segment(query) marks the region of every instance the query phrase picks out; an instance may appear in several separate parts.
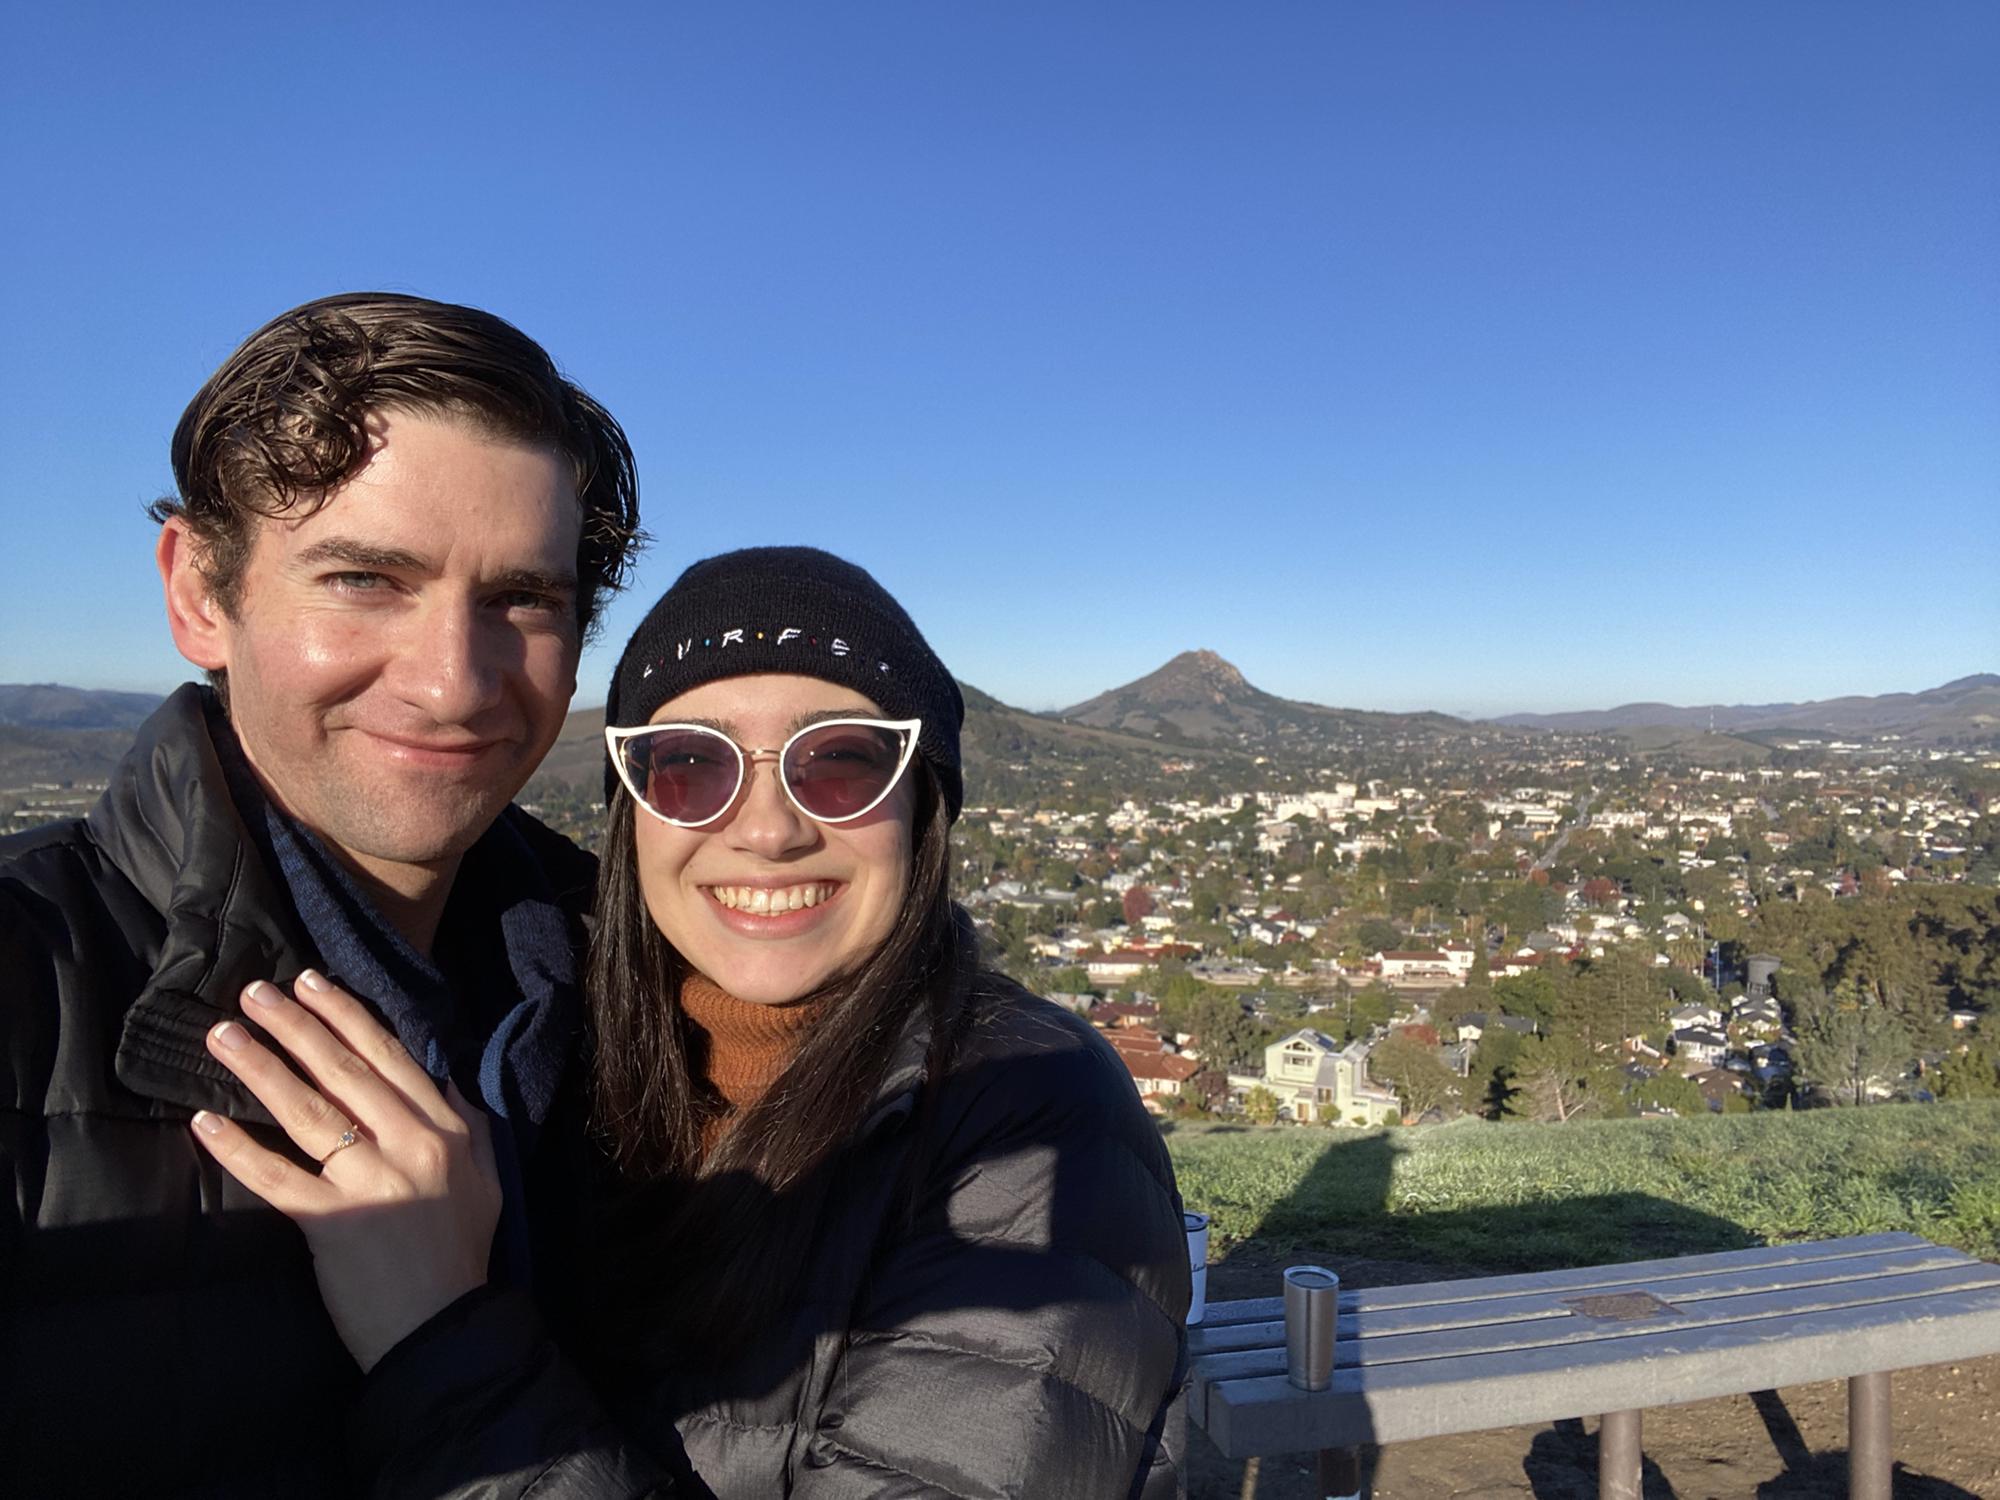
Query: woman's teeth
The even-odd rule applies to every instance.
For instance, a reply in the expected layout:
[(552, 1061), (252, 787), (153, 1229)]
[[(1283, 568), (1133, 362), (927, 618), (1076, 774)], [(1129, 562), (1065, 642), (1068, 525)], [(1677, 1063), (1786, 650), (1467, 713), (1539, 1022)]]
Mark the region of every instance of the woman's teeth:
[(832, 883), (818, 882), (778, 888), (739, 886), (712, 886), (707, 889), (719, 903), (729, 909), (757, 914), (776, 914), (813, 906), (830, 899), (837, 887)]

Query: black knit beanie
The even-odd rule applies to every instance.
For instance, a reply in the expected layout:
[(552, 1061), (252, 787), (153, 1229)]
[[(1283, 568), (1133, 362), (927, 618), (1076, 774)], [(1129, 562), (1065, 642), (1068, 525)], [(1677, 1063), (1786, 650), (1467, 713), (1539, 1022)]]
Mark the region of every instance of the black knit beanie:
[[(613, 675), (606, 706), (606, 724), (623, 728), (646, 724), (663, 703), (709, 681), (756, 673), (784, 673), (815, 677), (854, 689), (874, 701), (888, 718), (921, 718), (917, 750), (937, 777), (950, 818), (957, 819), (963, 799), (959, 738), (965, 710), (958, 686), (903, 609), (864, 569), (823, 551), (805, 547), (759, 547), (729, 552), (695, 563), (665, 593), (632, 635)], [(620, 782), (607, 761), (604, 785), (609, 806)]]

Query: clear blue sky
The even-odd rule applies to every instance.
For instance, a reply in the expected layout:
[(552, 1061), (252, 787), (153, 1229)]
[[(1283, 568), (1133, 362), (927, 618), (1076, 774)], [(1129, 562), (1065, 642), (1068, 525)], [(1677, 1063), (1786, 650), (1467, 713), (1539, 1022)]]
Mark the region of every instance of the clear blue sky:
[(1996, 5), (1115, 3), (99, 5), (17, 8), (0, 64), (0, 159), (8, 200), (0, 263), (0, 492), (7, 532), (0, 680), (161, 689), (187, 675), (164, 632), (141, 504), (169, 484), (168, 437), (186, 399), (242, 336), (282, 308), (332, 290), (386, 286), (494, 308), (540, 338), (630, 429), (656, 547), (585, 667), (579, 703), (596, 702), (622, 636), (685, 562), (737, 544), (811, 541), (860, 560), (901, 597), (958, 676), (1019, 705), (1059, 707), (1146, 672), (1182, 648), (1216, 648), (1266, 690), (1335, 705), (1484, 712), (1606, 706), (1626, 700), (1759, 701), (1919, 688), (2000, 664), (2000, 15)]

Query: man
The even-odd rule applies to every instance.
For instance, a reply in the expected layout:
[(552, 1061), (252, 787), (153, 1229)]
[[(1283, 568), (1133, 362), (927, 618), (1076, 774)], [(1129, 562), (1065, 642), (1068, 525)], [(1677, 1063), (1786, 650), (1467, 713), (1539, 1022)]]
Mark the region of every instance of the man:
[(269, 1126), (269, 1117), (205, 1051), (212, 1027), (243, 1015), (244, 986), (318, 967), (372, 1002), (424, 1067), (491, 1113), (506, 1194), (494, 1274), (524, 1280), (534, 1264), (530, 1215), (548, 1199), (550, 1120), (581, 1024), (573, 958), (593, 870), (589, 858), (509, 804), (562, 727), (583, 640), (638, 546), (636, 478), (623, 431), (527, 337), (488, 313), (403, 296), (355, 293), (306, 304), (256, 332), (194, 397), (173, 439), (177, 495), (156, 503), (157, 557), (174, 642), (211, 685), (183, 687), (152, 717), (90, 816), (0, 841), (0, 1158), (13, 1187), (0, 1219), (0, 1488), (15, 1494), (342, 1495), (342, 1417), (358, 1375), (327, 1322), (297, 1230), (224, 1175), (188, 1134), (197, 1109)]

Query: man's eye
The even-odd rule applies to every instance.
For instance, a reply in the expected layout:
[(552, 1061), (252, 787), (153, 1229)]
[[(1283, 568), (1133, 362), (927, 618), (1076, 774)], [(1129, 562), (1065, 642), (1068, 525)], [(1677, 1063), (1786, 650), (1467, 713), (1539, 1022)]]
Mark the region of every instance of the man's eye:
[(506, 607), (512, 609), (524, 609), (546, 613), (561, 612), (567, 608), (566, 601), (553, 595), (523, 590), (510, 592), (501, 596), (500, 602)]
[(388, 580), (382, 574), (362, 571), (348, 571), (327, 575), (325, 582), (342, 591), (365, 592), (377, 589), (387, 584)]

